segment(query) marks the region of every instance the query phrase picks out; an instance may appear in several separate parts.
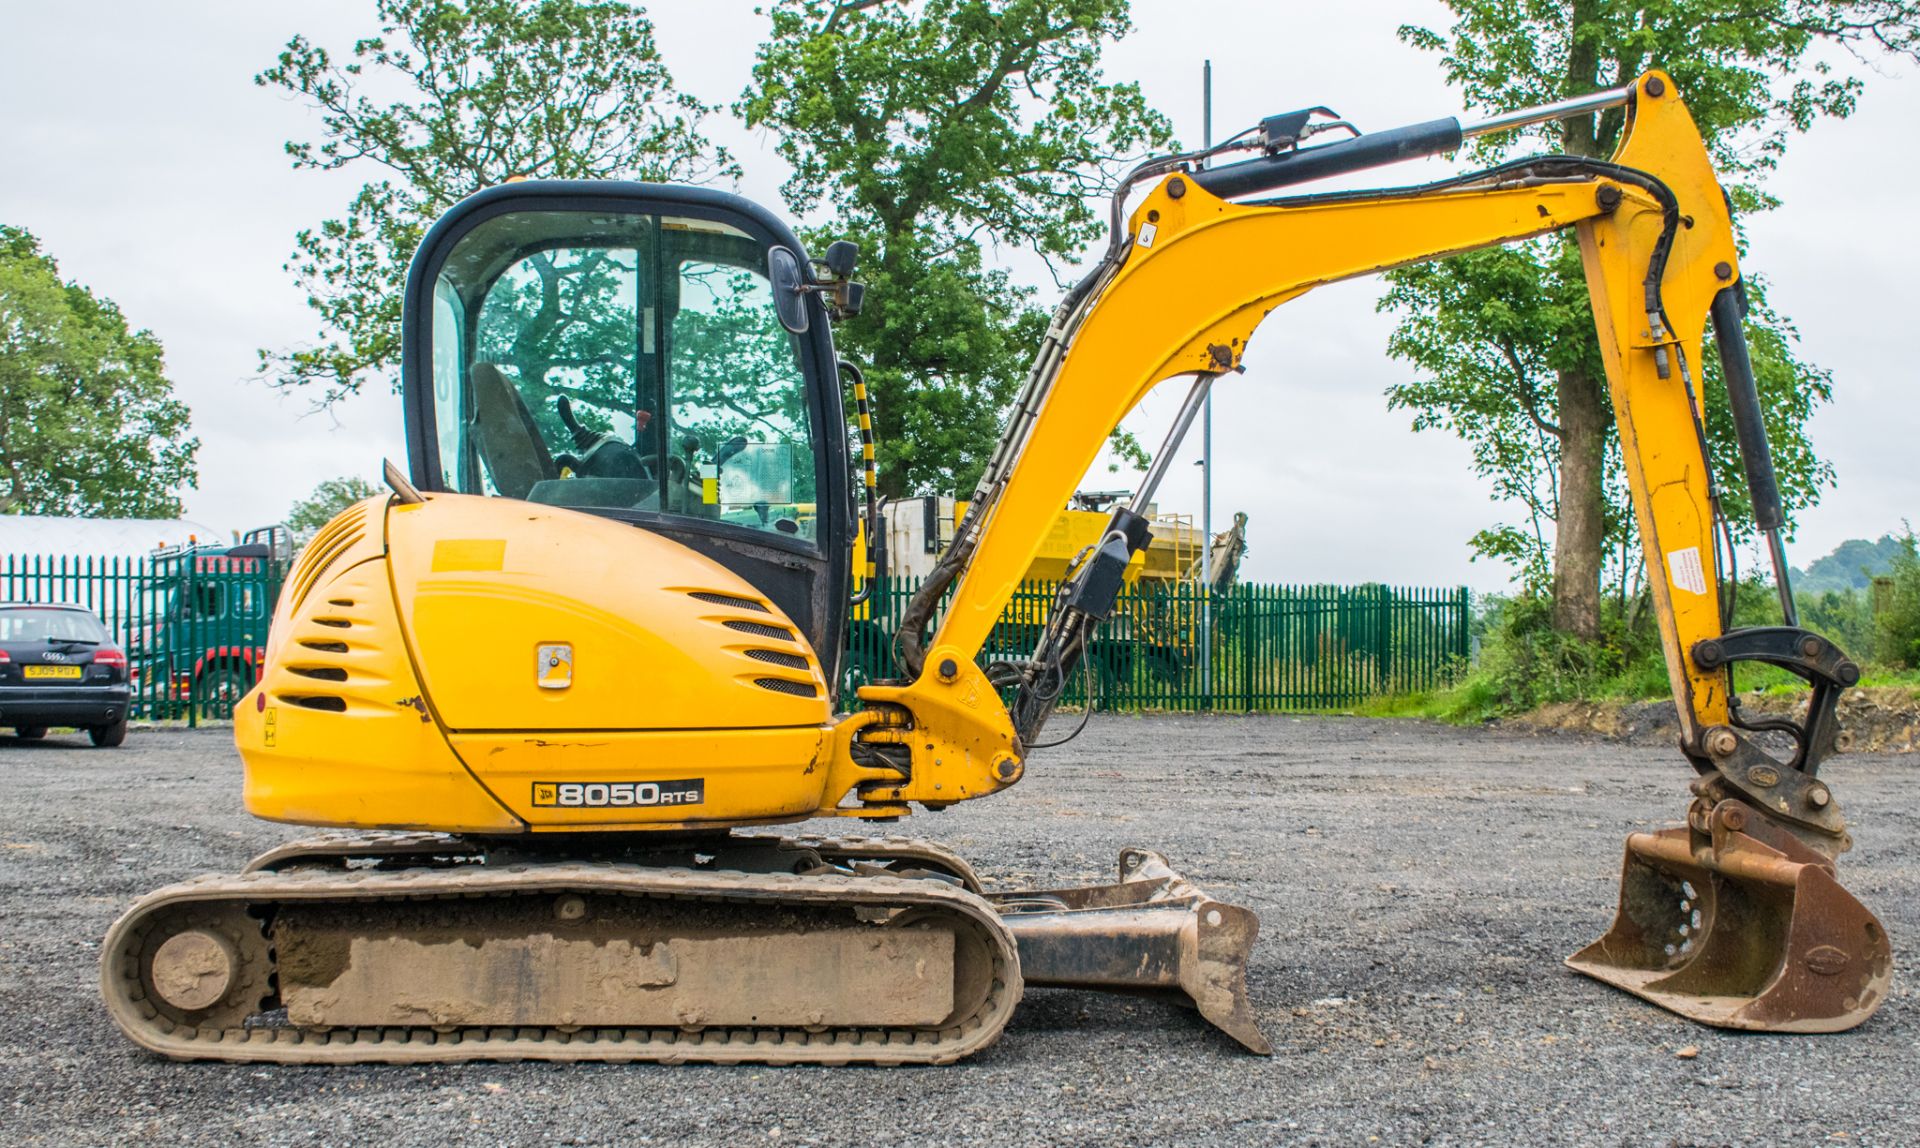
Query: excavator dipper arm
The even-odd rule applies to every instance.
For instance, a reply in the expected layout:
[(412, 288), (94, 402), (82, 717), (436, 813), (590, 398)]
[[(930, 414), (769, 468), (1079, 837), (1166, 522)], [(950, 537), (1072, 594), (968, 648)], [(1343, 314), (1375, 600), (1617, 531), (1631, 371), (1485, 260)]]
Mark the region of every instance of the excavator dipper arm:
[[(1600, 106), (1625, 105), (1629, 127), (1610, 163), (1551, 155), (1423, 186), (1240, 202), (1224, 199), (1458, 146), (1464, 129), (1449, 119), (1203, 171), (1161, 162), (1146, 171), (1162, 177), (1117, 230), (1111, 251), (1058, 311), (1031, 377), (948, 555), (908, 612), (901, 645), (911, 682), (862, 688), (871, 716), (847, 736), (873, 766), (848, 776), (868, 806), (941, 805), (1013, 784), (1085, 641), (1113, 602), (1116, 569), (1148, 539), (1143, 511), (1159, 472), (1114, 517), (1108, 535), (1063, 587), (1039, 648), (1027, 662), (980, 671), (973, 663), (1050, 525), (1114, 427), (1161, 381), (1192, 375), (1191, 408), (1217, 376), (1238, 370), (1252, 332), (1271, 310), (1322, 284), (1572, 227), (1578, 235), (1655, 608), (1681, 722), (1681, 749), (1699, 774), (1687, 828), (1631, 841), (1619, 923), (1573, 959), (1574, 967), (1698, 1020), (1735, 1027), (1816, 1030), (1856, 1025), (1883, 998), (1891, 960), (1882, 927), (1833, 880), (1833, 857), (1849, 844), (1837, 803), (1814, 771), (1833, 744), (1833, 697), (1859, 670), (1825, 639), (1796, 628), (1780, 563), (1787, 626), (1727, 633), (1719, 585), (1718, 506), (1702, 428), (1700, 351), (1713, 321), (1760, 525), (1778, 550), (1779, 507), (1741, 328), (1739, 256), (1728, 205), (1703, 142), (1671, 80), (1655, 71), (1629, 87), (1478, 126), (1491, 131)], [(1817, 688), (1792, 761), (1776, 761), (1749, 739), (1729, 701), (1730, 666), (1760, 659), (1803, 675)], [(953, 599), (925, 648), (919, 632), (952, 582)], [(998, 703), (1002, 686), (1016, 691), (1010, 709)]]

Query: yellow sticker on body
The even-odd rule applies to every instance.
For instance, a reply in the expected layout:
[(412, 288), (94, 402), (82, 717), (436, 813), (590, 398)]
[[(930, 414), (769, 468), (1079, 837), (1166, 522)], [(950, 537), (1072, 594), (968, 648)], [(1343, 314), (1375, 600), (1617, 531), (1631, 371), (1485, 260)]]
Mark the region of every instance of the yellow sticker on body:
[(434, 543), (431, 565), (432, 572), (485, 571), (501, 571), (504, 566), (504, 551), (506, 543), (504, 539), (441, 539)]

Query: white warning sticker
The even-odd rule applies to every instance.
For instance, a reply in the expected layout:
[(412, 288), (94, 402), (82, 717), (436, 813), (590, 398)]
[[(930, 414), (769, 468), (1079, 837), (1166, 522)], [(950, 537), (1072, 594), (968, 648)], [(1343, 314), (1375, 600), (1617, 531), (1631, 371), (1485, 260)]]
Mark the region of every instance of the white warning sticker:
[(1707, 591), (1707, 581), (1699, 549), (1694, 546), (1667, 552), (1666, 559), (1672, 584), (1677, 588), (1698, 595), (1705, 595)]
[(1137, 245), (1143, 248), (1151, 248), (1157, 234), (1157, 226), (1152, 223), (1145, 223), (1141, 227), (1137, 241)]

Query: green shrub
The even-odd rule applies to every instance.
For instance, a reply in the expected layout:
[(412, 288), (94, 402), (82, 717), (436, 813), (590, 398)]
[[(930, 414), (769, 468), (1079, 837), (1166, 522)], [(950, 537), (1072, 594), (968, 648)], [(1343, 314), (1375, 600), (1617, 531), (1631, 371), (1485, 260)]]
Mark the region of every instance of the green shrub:
[(1598, 641), (1584, 641), (1552, 629), (1552, 600), (1542, 595), (1523, 594), (1512, 598), (1489, 598), (1475, 667), (1447, 697), (1446, 716), (1467, 720), (1521, 712), (1554, 702), (1665, 693), (1666, 673), (1651, 615), (1644, 609), (1623, 614), (1616, 600), (1608, 599), (1603, 610), (1603, 634)]
[(1882, 663), (1908, 669), (1920, 668), (1920, 552), (1916, 552), (1916, 538), (1909, 528), (1892, 560), (1890, 593), (1877, 595), (1875, 615), (1876, 631), (1875, 655)]
[(1878, 639), (1870, 595), (1862, 590), (1829, 591), (1821, 593), (1796, 595), (1800, 625), (1828, 638), (1857, 660), (1877, 659)]
[[(1552, 601), (1542, 594), (1481, 597), (1471, 630), (1478, 651), (1469, 670), (1451, 687), (1431, 693), (1378, 700), (1366, 711), (1381, 716), (1424, 716), (1466, 723), (1521, 713), (1555, 702), (1662, 699), (1672, 690), (1652, 608), (1644, 597), (1637, 607), (1610, 596), (1603, 600), (1602, 637), (1590, 643), (1556, 632), (1552, 627)], [(1853, 656), (1896, 672), (1871, 674), (1870, 679), (1898, 678), (1900, 670), (1920, 669), (1920, 552), (1910, 532), (1893, 562), (1892, 593), (1845, 590), (1795, 595), (1800, 624), (1830, 638)], [(1736, 627), (1781, 625), (1778, 597), (1768, 571), (1749, 569), (1734, 589), (1733, 620)], [(1734, 685), (1741, 691), (1805, 688), (1803, 681), (1788, 672), (1752, 663), (1738, 666)]]

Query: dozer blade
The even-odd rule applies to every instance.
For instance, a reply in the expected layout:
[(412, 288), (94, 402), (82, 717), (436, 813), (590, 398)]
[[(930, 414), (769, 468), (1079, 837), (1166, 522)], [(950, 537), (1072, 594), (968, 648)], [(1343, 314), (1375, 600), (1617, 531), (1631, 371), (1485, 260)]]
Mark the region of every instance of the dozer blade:
[(1837, 1032), (1863, 1023), (1883, 1001), (1891, 976), (1891, 945), (1880, 921), (1837, 882), (1833, 862), (1737, 801), (1723, 801), (1709, 814), (1710, 835), (1686, 827), (1628, 837), (1617, 919), (1605, 935), (1566, 960), (1571, 968), (1700, 1023), (1723, 1028), (1784, 1032)]
[(1125, 849), (1119, 857), (1119, 882), (1109, 885), (989, 894), (1018, 946), (1022, 978), (1027, 984), (1168, 996), (1196, 1008), (1201, 1016), (1251, 1051), (1268, 1056), (1273, 1051), (1253, 1015), (1245, 988), (1246, 962), (1259, 926), (1253, 911), (1214, 900), (1172, 869), (1162, 854), (1142, 849)]

